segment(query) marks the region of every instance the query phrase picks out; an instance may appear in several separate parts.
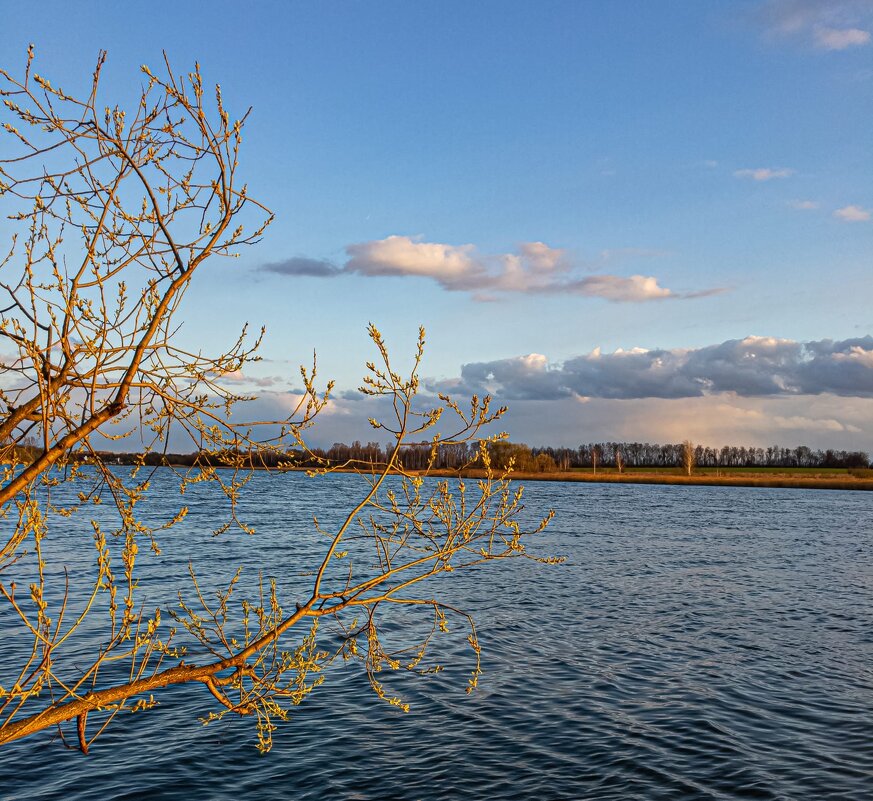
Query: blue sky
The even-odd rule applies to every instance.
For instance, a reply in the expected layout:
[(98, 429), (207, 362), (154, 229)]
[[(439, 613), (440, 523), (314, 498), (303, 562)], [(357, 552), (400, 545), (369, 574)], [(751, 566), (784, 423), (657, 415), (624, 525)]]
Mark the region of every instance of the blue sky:
[[(592, 438), (805, 443), (873, 449), (873, 340), (873, 239), (873, 3), (868, 0), (750, 0), (746, 2), (374, 2), (152, 3), (141, 8), (119, 2), (4, 4), (0, 43), (3, 67), (17, 68), (30, 41), (36, 45), (39, 70), (70, 91), (85, 85), (99, 48), (110, 51), (104, 86), (106, 101), (131, 101), (139, 90), (139, 64), (159, 65), (164, 49), (179, 72), (199, 60), (207, 80), (220, 82), (228, 105), (240, 111), (253, 105), (242, 161), (251, 192), (278, 214), (266, 239), (236, 262), (207, 265), (189, 295), (182, 337), (193, 343), (229, 343), (231, 327), (247, 321), (268, 326), (265, 360), (249, 374), (268, 406), (295, 384), (295, 366), (317, 348), (324, 374), (336, 377), (340, 389), (353, 389), (370, 354), (364, 327), (374, 320), (398, 354), (411, 351), (419, 323), (428, 328), (429, 348), (424, 370), (430, 386), (492, 391), (511, 402), (510, 434), (529, 443), (577, 444)], [(320, 438), (368, 438), (356, 403), (339, 399)], [(669, 360), (620, 358), (632, 349), (669, 355)], [(745, 381), (752, 359), (772, 382)], [(675, 392), (679, 375), (701, 391)], [(580, 357), (599, 361), (596, 381)], [(610, 393), (611, 380), (627, 389)]]

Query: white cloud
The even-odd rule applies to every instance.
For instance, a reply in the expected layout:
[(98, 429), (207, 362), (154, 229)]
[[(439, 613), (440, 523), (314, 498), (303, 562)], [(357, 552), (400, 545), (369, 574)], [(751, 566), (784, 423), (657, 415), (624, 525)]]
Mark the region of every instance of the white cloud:
[(858, 364), (864, 368), (873, 370), (873, 349), (867, 350), (859, 346), (853, 346), (846, 351), (833, 354), (834, 360)]
[(507, 253), (490, 256), (479, 254), (473, 244), (455, 245), (425, 242), (410, 237), (393, 235), (385, 239), (350, 245), (346, 248), (349, 258), (344, 270), (370, 276), (416, 276), (432, 278), (447, 290), (462, 291), (508, 292), (551, 291), (560, 281), (560, 276), (570, 269), (564, 250), (552, 248), (541, 242), (520, 243), (516, 253)]
[(821, 206), (818, 202), (810, 200), (793, 200), (788, 203), (789, 206), (797, 210), (813, 210), (817, 209)]
[(642, 302), (676, 297), (676, 293), (659, 285), (655, 277), (649, 276), (634, 275), (629, 277), (623, 277), (608, 275), (598, 275), (584, 278), (568, 284), (564, 287), (565, 291), (591, 297), (599, 297), (612, 302)]
[[(662, 286), (654, 276), (598, 274), (578, 277), (579, 270), (593, 266), (572, 259), (567, 251), (549, 246), (540, 241), (520, 243), (514, 253), (480, 254), (473, 244), (454, 245), (428, 242), (406, 236), (393, 235), (385, 239), (349, 245), (346, 249), (349, 259), (341, 272), (372, 276), (413, 276), (431, 278), (446, 290), (470, 292), (476, 301), (492, 301), (506, 293), (572, 294), (622, 303), (636, 303), (662, 299), (700, 297), (725, 290), (719, 288), (680, 294)], [(593, 264), (601, 267), (614, 260), (666, 255), (664, 251), (639, 248), (604, 250)]]
[(457, 246), (417, 241), (407, 236), (390, 236), (385, 239), (350, 245), (346, 249), (350, 258), (346, 266), (347, 270), (368, 275), (417, 275), (431, 277), (450, 285), (456, 282), (468, 284), (484, 273), (484, 268), (472, 257), (476, 247), (470, 244)]
[(570, 265), (566, 262), (566, 254), (564, 250), (552, 248), (541, 242), (531, 242), (519, 244), (519, 252), (522, 259), (527, 261), (534, 272), (542, 273), (565, 272)]
[(814, 40), (817, 48), (828, 50), (843, 50), (855, 46), (862, 46), (868, 44), (871, 40), (871, 35), (869, 31), (856, 28), (841, 29), (826, 27), (816, 27), (814, 31)]
[(871, 220), (871, 211), (863, 208), (857, 205), (849, 205), (833, 211), (833, 216), (848, 222), (862, 222)]
[(548, 365), (548, 361), (545, 355), (536, 353), (532, 353), (525, 356), (519, 357), (519, 361), (523, 366), (529, 370), (537, 371), (541, 371), (546, 369)]
[(794, 174), (795, 170), (788, 168), (745, 168), (734, 171), (734, 176), (741, 178), (749, 178), (759, 182), (788, 177)]
[(765, 0), (758, 7), (754, 15), (763, 26), (765, 33), (771, 36), (793, 39), (820, 50), (837, 51), (869, 44), (871, 40), (870, 27), (873, 23), (873, 2), (869, 0)]

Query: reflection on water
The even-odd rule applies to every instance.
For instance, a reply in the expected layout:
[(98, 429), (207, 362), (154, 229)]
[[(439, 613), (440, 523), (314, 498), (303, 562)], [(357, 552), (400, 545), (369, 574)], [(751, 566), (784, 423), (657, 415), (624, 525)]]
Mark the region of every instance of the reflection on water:
[[(212, 707), (207, 692), (175, 687), (154, 712), (119, 718), (86, 756), (65, 750), (45, 734), (0, 749), (0, 799), (488, 799), (865, 798), (873, 785), (873, 494), (794, 490), (570, 484), (529, 484), (525, 500), (532, 510), (556, 508), (556, 522), (541, 536), (541, 552), (567, 554), (568, 564), (551, 568), (517, 562), (489, 566), (494, 570), (451, 577), (461, 605), (477, 614), (485, 671), (479, 692), (464, 695), (470, 655), (450, 641), (446, 673), (392, 687), (413, 704), (406, 715), (374, 698), (357, 671), (336, 671), (277, 734), (273, 753), (259, 757), (251, 722), (241, 718), (205, 728), (196, 720)], [(247, 514), (258, 530), (257, 538), (209, 536), (215, 499), (196, 496), (184, 526), (165, 536), (164, 572), (148, 593), (170, 602), (191, 558), (227, 576), (256, 544), (258, 560), (271, 566), (292, 598), (308, 584), (302, 575), (317, 554), (307, 523), (314, 512), (325, 525), (336, 519), (354, 495), (354, 476), (334, 476), (324, 480), (258, 475), (247, 497)], [(10, 650), (0, 653), (0, 684), (9, 673)]]

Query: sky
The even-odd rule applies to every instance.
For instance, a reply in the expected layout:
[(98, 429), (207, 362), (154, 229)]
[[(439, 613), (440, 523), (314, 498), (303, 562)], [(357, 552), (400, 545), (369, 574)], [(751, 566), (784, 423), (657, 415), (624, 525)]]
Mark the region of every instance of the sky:
[(86, 87), (99, 49), (108, 50), (103, 87), (106, 103), (134, 103), (141, 85), (140, 64), (160, 65), (164, 50), (178, 72), (200, 63), (207, 82), (218, 82), (232, 111), (253, 107), (240, 160), (251, 193), (277, 214), (265, 238), (235, 261), (207, 262), (187, 295), (180, 341), (207, 349), (231, 345), (241, 324), (266, 325), (263, 361), (226, 380), (260, 395), (252, 411), (268, 416), (289, 406), (299, 385), (297, 366), (317, 350), (320, 375), (337, 379), (337, 394), (313, 434), (315, 444), (373, 438), (366, 422), (373, 409), (354, 392), (373, 351), (365, 332), (370, 320), (384, 333), (399, 369), (409, 365), (419, 324), (427, 329), (424, 392), (490, 393), (511, 409), (503, 425), (514, 440), (536, 445), (632, 440), (873, 449), (873, 0), (822, 0), (454, 2), (154, 2), (140, 6), (111, 2), (23, 4), (0, 0), (0, 63), (13, 71), (23, 65), (28, 42), (36, 46), (38, 70), (71, 92)]

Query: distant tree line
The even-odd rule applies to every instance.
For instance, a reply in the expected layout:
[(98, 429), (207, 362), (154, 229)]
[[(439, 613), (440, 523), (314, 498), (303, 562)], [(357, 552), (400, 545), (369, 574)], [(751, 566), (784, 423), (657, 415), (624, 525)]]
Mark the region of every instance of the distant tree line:
[(9, 463), (11, 462), (20, 463), (28, 462), (38, 456), (41, 450), (32, 436), (24, 437), (20, 442), (14, 442), (9, 437), (0, 447), (0, 462)]
[[(488, 444), (490, 460), (494, 468), (503, 469), (512, 461), (515, 470), (526, 472), (552, 472), (582, 468), (685, 468), (689, 444), (684, 443), (664, 444), (625, 442), (584, 443), (576, 448), (558, 447), (533, 447), (503, 440)], [(388, 459), (388, 447), (375, 442), (354, 441), (350, 444), (336, 443), (326, 449), (316, 448), (307, 453), (291, 450), (285, 454), (271, 453), (249, 457), (245, 453), (229, 451), (207, 454), (148, 453), (144, 455), (127, 453), (104, 453), (105, 461), (126, 464), (204, 466), (251, 465), (275, 468), (283, 465), (314, 468), (321, 466), (378, 466)], [(720, 448), (696, 445), (693, 451), (693, 465), (705, 468), (769, 467), (794, 468), (866, 468), (870, 466), (870, 458), (867, 452), (829, 449), (813, 449), (805, 445), (789, 448), (775, 445), (767, 447), (724, 446)], [(461, 443), (439, 446), (432, 467), (449, 470), (481, 466), (477, 444)], [(402, 452), (403, 467), (412, 470), (424, 470), (430, 465), (431, 443), (409, 445)]]
[[(796, 468), (867, 468), (870, 463), (869, 455), (863, 451), (829, 450), (816, 450), (804, 445), (791, 448), (774, 445), (765, 448), (752, 446), (724, 446), (720, 448), (696, 445), (694, 449), (694, 464), (700, 467), (773, 467)], [(577, 450), (558, 448), (534, 448), (533, 452), (550, 454), (559, 465), (567, 464), (571, 467), (591, 467), (596, 457), (598, 464), (615, 466), (617, 459), (628, 467), (683, 467), (685, 443), (662, 444), (616, 442), (582, 444)]]

